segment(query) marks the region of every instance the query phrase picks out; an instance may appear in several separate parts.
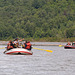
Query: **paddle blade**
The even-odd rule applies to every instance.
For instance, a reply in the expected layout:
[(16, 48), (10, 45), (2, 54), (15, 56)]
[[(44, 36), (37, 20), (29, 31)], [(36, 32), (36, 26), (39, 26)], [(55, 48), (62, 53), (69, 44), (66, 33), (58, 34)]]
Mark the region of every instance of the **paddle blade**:
[(1, 49), (5, 49), (5, 47), (1, 47), (3, 48), (0, 48)]
[(44, 50), (48, 52), (54, 52), (51, 50)]
[(62, 45), (59, 45), (59, 47), (62, 47)]

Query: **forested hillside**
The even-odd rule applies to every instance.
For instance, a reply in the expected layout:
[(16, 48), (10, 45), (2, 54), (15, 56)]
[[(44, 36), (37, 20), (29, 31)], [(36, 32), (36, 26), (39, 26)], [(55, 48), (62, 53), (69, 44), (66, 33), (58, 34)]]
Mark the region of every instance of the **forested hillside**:
[(0, 0), (0, 40), (7, 39), (9, 38), (10, 39), (18, 37), (21, 38), (34, 38), (32, 39), (40, 38), (38, 39), (42, 38), (49, 39), (49, 41), (51, 41), (50, 38), (55, 38), (55, 42), (58, 39), (69, 38), (73, 38), (74, 41), (75, 39), (75, 0)]

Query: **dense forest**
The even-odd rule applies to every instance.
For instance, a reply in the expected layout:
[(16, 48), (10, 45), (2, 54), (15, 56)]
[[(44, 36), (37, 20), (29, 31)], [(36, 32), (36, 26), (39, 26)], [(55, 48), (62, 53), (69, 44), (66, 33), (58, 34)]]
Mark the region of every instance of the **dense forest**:
[(0, 40), (3, 40), (8, 39), (6, 40), (12, 39), (17, 37), (20, 38), (31, 38), (33, 40), (39, 40), (41, 39), (43, 41), (66, 41), (67, 38), (67, 41), (75, 41), (75, 0), (0, 0)]

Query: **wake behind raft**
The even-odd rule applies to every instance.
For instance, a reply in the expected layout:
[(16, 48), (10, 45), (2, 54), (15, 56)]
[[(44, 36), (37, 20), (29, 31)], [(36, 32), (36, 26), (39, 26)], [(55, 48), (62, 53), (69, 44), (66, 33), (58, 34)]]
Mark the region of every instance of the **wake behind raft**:
[(22, 48), (15, 48), (8, 50), (4, 52), (5, 54), (16, 55), (32, 55), (34, 53), (30, 50), (29, 50)]

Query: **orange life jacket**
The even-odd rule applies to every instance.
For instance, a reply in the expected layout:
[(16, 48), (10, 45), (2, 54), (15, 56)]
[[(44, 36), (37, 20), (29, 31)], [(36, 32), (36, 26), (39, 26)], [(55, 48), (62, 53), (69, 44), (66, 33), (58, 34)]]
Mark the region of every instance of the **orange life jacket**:
[(31, 49), (31, 44), (30, 43), (26, 43), (26, 45), (27, 45), (25, 49)]
[(69, 42), (67, 45), (71, 45)]
[(9, 44), (8, 42), (7, 49), (13, 48), (13, 47), (10, 42)]

